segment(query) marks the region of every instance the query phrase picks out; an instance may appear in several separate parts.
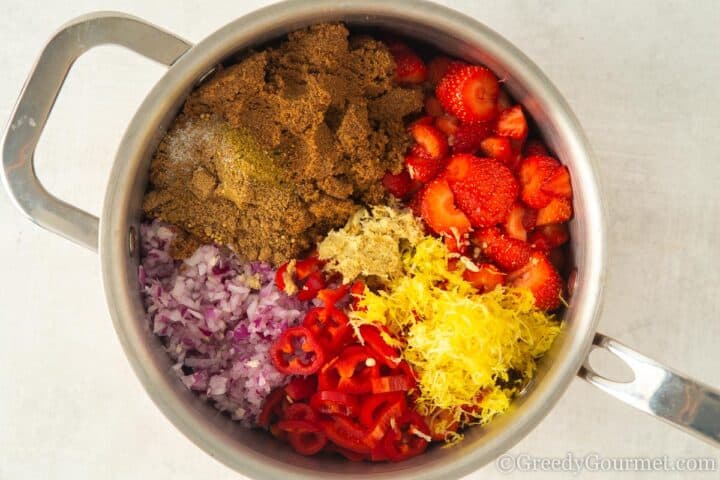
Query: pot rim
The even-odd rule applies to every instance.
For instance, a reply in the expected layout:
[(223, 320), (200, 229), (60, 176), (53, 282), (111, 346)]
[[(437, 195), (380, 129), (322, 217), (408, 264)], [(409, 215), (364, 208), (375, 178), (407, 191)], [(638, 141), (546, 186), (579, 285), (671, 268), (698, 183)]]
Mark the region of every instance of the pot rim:
[[(260, 478), (309, 478), (332, 475), (261, 456), (248, 449), (241, 453), (227, 442), (227, 432), (204, 424), (195, 407), (180, 400), (178, 391), (168, 382), (177, 380), (157, 366), (144, 340), (149, 328), (135, 317), (133, 299), (137, 294), (136, 276), (128, 272), (128, 229), (137, 227), (139, 203), (130, 192), (145, 182), (147, 172), (140, 169), (149, 144), (155, 144), (172, 118), (187, 94), (214, 65), (250, 44), (279, 36), (295, 28), (330, 20), (395, 18), (416, 26), (418, 32), (431, 27), (501, 59), (500, 69), (512, 73), (537, 99), (536, 105), (525, 105), (535, 118), (551, 105), (554, 128), (572, 156), (572, 171), (576, 192), (575, 202), (584, 222), (572, 234), (582, 242), (583, 257), (579, 263), (578, 284), (573, 298), (569, 331), (547, 372), (528, 398), (517, 402), (512, 422), (494, 421), (479, 446), (452, 462), (408, 463), (378, 471), (377, 477), (445, 478), (461, 476), (477, 469), (513, 446), (543, 419), (567, 388), (588, 354), (598, 320), (604, 274), (606, 240), (600, 192), (593, 166), (593, 154), (579, 122), (562, 96), (537, 66), (509, 42), (476, 20), (440, 5), (418, 0), (291, 0), (266, 7), (234, 20), (194, 46), (173, 65), (147, 96), (130, 123), (117, 152), (106, 194), (100, 226), (100, 253), (106, 297), (117, 334), (133, 369), (155, 404), (180, 431), (209, 454), (228, 466), (248, 476)], [(343, 473), (344, 478), (374, 475), (374, 469), (367, 468), (367, 473)]]

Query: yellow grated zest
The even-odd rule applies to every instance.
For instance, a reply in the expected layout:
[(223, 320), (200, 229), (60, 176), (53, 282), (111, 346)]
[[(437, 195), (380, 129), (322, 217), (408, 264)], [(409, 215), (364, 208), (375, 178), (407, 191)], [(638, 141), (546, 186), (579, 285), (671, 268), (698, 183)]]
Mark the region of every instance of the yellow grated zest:
[(373, 206), (370, 211), (361, 209), (353, 215), (342, 229), (332, 231), (318, 244), (318, 255), (321, 260), (326, 260), (325, 270), (337, 272), (343, 276), (343, 282), (348, 283), (360, 276), (374, 276), (383, 281), (387, 281), (402, 274), (403, 270), (402, 256), (404, 251), (424, 238), (423, 227), (409, 210), (399, 210), (389, 206)]
[[(426, 237), (402, 256), (404, 275), (396, 277), (389, 282), (386, 289), (375, 293), (366, 288), (358, 310), (350, 313), (353, 324), (374, 323), (387, 326), (391, 332), (406, 342), (401, 353), (418, 375), (420, 394), (417, 406), (419, 412), (430, 412), (437, 408), (450, 409), (458, 421), (483, 424), (507, 410), (513, 396), (523, 384), (513, 381), (519, 375), (525, 383), (536, 371), (536, 359), (547, 351), (561, 329), (554, 316), (535, 308), (533, 295), (530, 290), (502, 287), (481, 295), (462, 277), (463, 267), (460, 263), (455, 271), (447, 269), (450, 253), (441, 240), (431, 237)], [(461, 436), (450, 436), (449, 441), (458, 441)]]

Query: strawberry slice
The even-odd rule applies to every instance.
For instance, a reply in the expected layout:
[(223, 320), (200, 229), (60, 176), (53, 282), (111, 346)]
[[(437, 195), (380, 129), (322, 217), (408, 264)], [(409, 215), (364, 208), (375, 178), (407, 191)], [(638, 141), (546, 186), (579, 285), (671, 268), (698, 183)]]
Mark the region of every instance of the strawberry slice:
[(443, 168), (445, 163), (443, 159), (432, 159), (422, 154), (418, 154), (416, 149), (411, 149), (411, 153), (405, 156), (405, 164), (411, 180), (422, 183), (426, 183), (434, 179), (440, 172)]
[(495, 128), (498, 135), (519, 140), (523, 139), (527, 136), (528, 130), (528, 125), (520, 105), (516, 105), (503, 111), (498, 117)]
[(544, 207), (550, 203), (552, 196), (542, 190), (542, 186), (555, 172), (560, 165), (556, 159), (548, 156), (533, 156), (525, 158), (521, 163), (519, 170), (519, 177), (521, 188), (521, 199), (528, 205), (534, 208), (540, 208)]
[(445, 235), (443, 238), (445, 245), (451, 253), (457, 253), (464, 256), (467, 252), (470, 244), (468, 238), (464, 235), (459, 238), (452, 236)]
[(468, 217), (473, 227), (484, 227), (503, 222), (506, 218), (511, 207), (517, 197), (518, 191), (518, 185), (511, 171), (505, 166), (496, 160), (484, 158), (479, 158), (469, 154), (456, 154), (451, 157), (445, 174), (455, 197), (456, 202), (459, 207)]
[(562, 279), (544, 253), (536, 251), (531, 254), (529, 261), (521, 268), (509, 274), (507, 280), (509, 285), (520, 288), (527, 288), (533, 293), (536, 307), (543, 310), (550, 311), (555, 309), (561, 305), (560, 296), (562, 292)]
[(572, 189), (569, 171), (566, 166), (559, 166), (541, 186), (541, 190), (545, 193), (558, 197), (569, 199), (572, 197)]
[(531, 233), (529, 237), (528, 242), (533, 249), (542, 251), (547, 253), (553, 249), (562, 245), (569, 240), (569, 233), (567, 225), (563, 223), (561, 224), (553, 224), (542, 226)]
[(392, 42), (388, 47), (394, 59), (396, 65), (395, 76), (396, 82), (400, 84), (418, 84), (425, 81), (427, 74), (427, 69), (424, 63), (419, 56), (412, 51), (407, 45), (399, 42)]
[(444, 110), (443, 110), (442, 106), (435, 96), (429, 95), (425, 100), (424, 105), (424, 109), (427, 115), (433, 117), (438, 117), (444, 114)]
[(445, 76), (441, 79), (436, 88), (436, 96), (446, 111), (454, 115), (460, 120), (464, 122), (484, 121), (491, 120), (495, 117), (497, 111), (496, 102), (499, 90), (498, 80), (492, 72), (485, 67), (468, 65), (459, 65), (451, 64)]
[(565, 198), (552, 198), (546, 206), (539, 209), (537, 215), (536, 226), (542, 226), (552, 224), (567, 222), (572, 216), (572, 205), (570, 200)]
[(396, 198), (403, 199), (407, 198), (410, 194), (414, 187), (413, 182), (409, 175), (407, 170), (403, 169), (399, 174), (393, 174), (388, 171), (382, 179), (382, 183), (386, 190), (396, 197)]
[(491, 136), (481, 141), (481, 151), (486, 155), (492, 158), (494, 158), (504, 163), (510, 163), (515, 157), (511, 143), (509, 139), (505, 137)]
[(505, 231), (509, 237), (523, 241), (527, 241), (527, 232), (535, 227), (536, 221), (537, 211), (525, 206), (521, 202), (516, 202), (511, 209), (504, 226)]
[(483, 255), (494, 263), (504, 271), (513, 271), (521, 267), (527, 263), (531, 254), (530, 246), (525, 242), (515, 239), (503, 234), (501, 230), (495, 227), (488, 227), (472, 233), (472, 243), (479, 248)]
[(436, 179), (426, 186), (425, 190), (422, 196), (420, 209), (422, 217), (434, 232), (440, 234), (451, 235), (459, 238), (470, 231), (471, 227), (469, 220), (464, 213), (455, 206), (453, 192), (445, 179)]
[(540, 140), (532, 139), (528, 140), (524, 147), (523, 152), (523, 156), (527, 157), (539, 155), (545, 156), (549, 156), (549, 152), (546, 146)]
[(435, 127), (445, 134), (449, 139), (454, 136), (459, 126), (459, 122), (455, 117), (448, 115), (443, 115), (436, 118), (434, 122)]
[(410, 134), (424, 151), (429, 158), (437, 160), (445, 157), (448, 151), (448, 144), (447, 139), (443, 133), (431, 124), (414, 122), (409, 128)]
[(463, 273), (463, 278), (475, 287), (481, 293), (492, 291), (499, 285), (503, 284), (506, 275), (498, 269), (493, 264), (483, 263), (482, 264), (476, 265), (474, 270), (467, 268)]
[(453, 60), (446, 56), (436, 56), (427, 64), (427, 81), (434, 86), (438, 84), (441, 79), (445, 76)]
[(474, 123), (463, 123), (459, 125), (454, 133), (452, 141), (452, 148), (454, 153), (470, 153), (474, 154), (479, 151), (483, 140), (491, 134), (491, 126), (489, 122), (478, 122)]

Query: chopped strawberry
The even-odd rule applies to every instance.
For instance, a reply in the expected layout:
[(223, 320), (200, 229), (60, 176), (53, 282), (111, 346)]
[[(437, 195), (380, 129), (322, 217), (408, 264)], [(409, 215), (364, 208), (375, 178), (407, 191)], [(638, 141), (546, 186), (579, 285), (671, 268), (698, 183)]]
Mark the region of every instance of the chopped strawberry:
[(443, 110), (442, 106), (435, 96), (428, 96), (425, 100), (424, 107), (426, 114), (432, 117), (438, 117), (444, 114), (444, 110)]
[(520, 240), (515, 239), (503, 234), (501, 230), (495, 227), (490, 227), (479, 230), (473, 233), (472, 242), (479, 248), (483, 255), (493, 262), (504, 271), (513, 271), (525, 265), (530, 257), (531, 250), (528, 244)]
[(562, 290), (562, 279), (544, 253), (536, 251), (531, 254), (529, 261), (521, 268), (513, 272), (508, 275), (508, 283), (514, 287), (525, 288), (529, 289), (533, 293), (535, 300), (535, 305), (540, 309), (549, 311), (555, 309), (560, 306), (560, 297)]
[(430, 124), (425, 124), (416, 122), (409, 127), (410, 133), (421, 148), (426, 152), (428, 157), (434, 159), (440, 159), (446, 156), (448, 151), (448, 145), (446, 136), (439, 130)]
[(445, 76), (449, 67), (453, 60), (448, 57), (444, 56), (438, 56), (429, 61), (427, 68), (427, 81), (434, 86)]
[(509, 139), (505, 137), (491, 136), (481, 141), (481, 149), (484, 154), (492, 158), (494, 158), (502, 162), (507, 163), (511, 162), (515, 156)]
[(424, 194), (426, 188), (423, 187), (417, 191), (412, 197), (407, 204), (408, 208), (412, 211), (415, 216), (419, 218), (422, 216), (421, 211), (421, 207), (422, 201)]
[(482, 293), (488, 292), (493, 290), (499, 285), (503, 284), (506, 275), (498, 269), (493, 264), (483, 263), (475, 266), (473, 270), (466, 268), (463, 274), (463, 278), (475, 287)]
[(532, 156), (524, 159), (520, 165), (519, 172), (519, 179), (521, 186), (521, 199), (528, 205), (534, 208), (541, 208), (547, 205), (553, 197), (549, 194), (542, 191), (542, 186), (549, 179), (560, 165), (558, 161), (551, 157), (547, 156)]
[(506, 218), (510, 209), (518, 194), (518, 185), (511, 171), (505, 166), (496, 160), (479, 158), (469, 154), (456, 154), (451, 157), (445, 173), (455, 197), (458, 206), (468, 217), (473, 227), (484, 227), (503, 222)]
[(543, 192), (554, 196), (568, 199), (572, 197), (572, 190), (569, 171), (566, 166), (559, 166), (552, 174), (540, 187)]
[(516, 105), (503, 111), (498, 117), (496, 125), (496, 131), (498, 135), (514, 139), (523, 139), (527, 136), (528, 130), (528, 125), (520, 105)]
[(482, 141), (491, 134), (491, 125), (487, 122), (477, 122), (475, 123), (463, 123), (458, 126), (453, 136), (452, 145), (454, 153), (470, 153), (474, 154), (480, 150)]
[(498, 113), (500, 113), (507, 109), (511, 107), (513, 103), (511, 99), (504, 89), (500, 89), (497, 99), (496, 105)]
[(409, 175), (407, 170), (403, 169), (399, 174), (393, 174), (388, 171), (382, 179), (382, 183), (386, 190), (398, 199), (404, 199), (409, 196), (413, 188), (413, 182)]
[(484, 67), (468, 65), (456, 66), (451, 66), (445, 76), (441, 79), (436, 88), (436, 96), (446, 111), (454, 115), (463, 122), (485, 121), (494, 119), (496, 112), (496, 102), (499, 90), (498, 80), (492, 72)]
[(434, 179), (443, 168), (445, 163), (443, 158), (436, 159), (429, 157), (422, 147), (414, 146), (405, 158), (405, 163), (410, 179), (422, 183), (426, 183)]
[(547, 255), (548, 259), (558, 272), (562, 272), (565, 268), (567, 260), (566, 254), (562, 248), (555, 247)]
[(567, 225), (568, 224), (563, 223), (559, 224), (550, 224), (539, 227), (529, 235), (528, 242), (533, 249), (539, 250), (547, 253), (554, 248), (562, 245), (569, 240), (569, 233)]
[(532, 139), (527, 141), (524, 147), (523, 152), (523, 156), (527, 157), (539, 155), (548, 156), (549, 152), (546, 146), (539, 140), (535, 139)]
[(443, 238), (445, 244), (449, 251), (453, 253), (458, 253), (464, 256), (467, 252), (469, 247), (469, 240), (465, 234), (459, 238), (452, 236), (444, 235)]
[(421, 58), (405, 45), (398, 42), (392, 42), (388, 47), (393, 56), (396, 65), (395, 80), (401, 84), (418, 84), (425, 81), (427, 74), (427, 70), (425, 65)]
[(458, 120), (454, 117), (449, 115), (443, 115), (435, 118), (434, 126), (437, 128), (450, 138), (454, 136), (458, 128), (459, 124)]
[(445, 179), (437, 179), (426, 186), (422, 199), (421, 206), (421, 210), (422, 218), (425, 220), (432, 230), (439, 234), (444, 234), (459, 237), (469, 232), (471, 228), (470, 222), (464, 213), (456, 207), (453, 192)]
[(537, 213), (535, 210), (525, 206), (521, 202), (516, 202), (511, 209), (504, 226), (505, 231), (509, 237), (523, 241), (527, 241), (527, 232), (535, 227)]
[(542, 226), (546, 225), (567, 222), (572, 216), (572, 205), (570, 200), (565, 198), (552, 198), (546, 206), (539, 209), (537, 214), (537, 218), (536, 222), (537, 226)]

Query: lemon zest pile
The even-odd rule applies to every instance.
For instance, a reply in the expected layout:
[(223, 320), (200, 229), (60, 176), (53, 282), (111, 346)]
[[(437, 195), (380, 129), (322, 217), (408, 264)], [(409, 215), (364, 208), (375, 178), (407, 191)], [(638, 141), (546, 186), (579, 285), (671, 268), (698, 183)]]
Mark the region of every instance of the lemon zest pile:
[(474, 287), (462, 278), (462, 263), (454, 271), (447, 268), (451, 254), (441, 240), (427, 236), (404, 254), (402, 259), (404, 275), (391, 279), (385, 290), (374, 292), (366, 289), (358, 310), (351, 312), (351, 320), (355, 327), (365, 323), (385, 325), (394, 334), (406, 342), (402, 348), (402, 355), (417, 373), (420, 393), (417, 408), (421, 414), (427, 414), (439, 408), (451, 410), (458, 421), (484, 424), (507, 410), (513, 397), (523, 385), (511, 379), (519, 373), (524, 381), (531, 379), (536, 369), (536, 359), (547, 351), (561, 328), (554, 316), (535, 308), (533, 294), (527, 289), (499, 287), (489, 293), (479, 294)]

